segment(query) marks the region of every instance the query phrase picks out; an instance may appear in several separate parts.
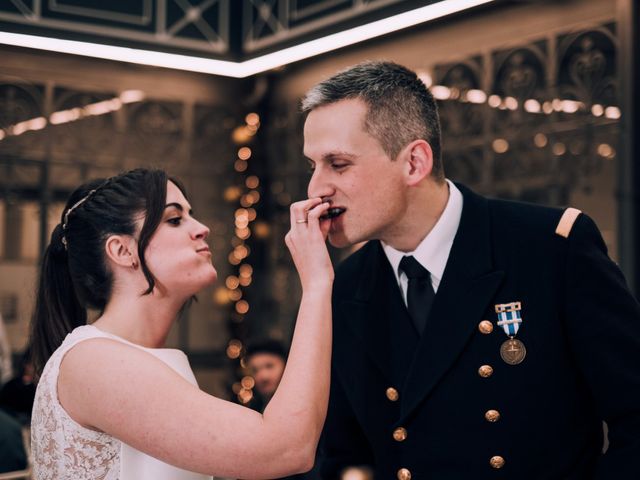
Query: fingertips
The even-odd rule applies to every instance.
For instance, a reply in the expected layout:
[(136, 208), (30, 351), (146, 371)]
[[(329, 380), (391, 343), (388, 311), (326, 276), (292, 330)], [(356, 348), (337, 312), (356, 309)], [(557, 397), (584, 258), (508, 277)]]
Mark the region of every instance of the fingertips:
[(315, 220), (327, 212), (331, 205), (329, 202), (321, 202), (308, 211), (308, 218), (311, 219), (313, 218)]
[(322, 199), (319, 197), (315, 197), (307, 200), (303, 202), (306, 211), (309, 211), (315, 208), (319, 205), (322, 204)]

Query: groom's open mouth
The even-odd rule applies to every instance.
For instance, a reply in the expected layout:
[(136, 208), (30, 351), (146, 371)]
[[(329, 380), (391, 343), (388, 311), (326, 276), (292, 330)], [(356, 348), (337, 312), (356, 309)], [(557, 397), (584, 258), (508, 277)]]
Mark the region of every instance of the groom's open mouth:
[(339, 216), (345, 212), (346, 210), (345, 208), (337, 207), (333, 207), (328, 210), (326, 214), (320, 217), (322, 219), (333, 219)]

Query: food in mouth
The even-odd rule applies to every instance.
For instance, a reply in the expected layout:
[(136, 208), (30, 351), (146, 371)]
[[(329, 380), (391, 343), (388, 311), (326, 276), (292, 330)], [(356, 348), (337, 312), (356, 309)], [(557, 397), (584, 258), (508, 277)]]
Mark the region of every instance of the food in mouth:
[(333, 207), (328, 210), (326, 214), (320, 217), (322, 219), (331, 219), (336, 217), (342, 214), (347, 209), (337, 207)]

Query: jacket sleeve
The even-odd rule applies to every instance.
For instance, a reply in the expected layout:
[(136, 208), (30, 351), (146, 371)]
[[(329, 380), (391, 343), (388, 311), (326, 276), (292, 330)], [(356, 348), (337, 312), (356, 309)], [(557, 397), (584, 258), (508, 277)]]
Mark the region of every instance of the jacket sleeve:
[(372, 468), (373, 462), (373, 455), (370, 449), (369, 444), (356, 419), (349, 402), (346, 397), (334, 368), (332, 373), (331, 388), (327, 418), (325, 423), (320, 446), (320, 472), (322, 480), (339, 480), (344, 469), (354, 466), (359, 467)]
[(594, 222), (587, 215), (580, 215), (569, 237), (566, 278), (566, 314), (570, 345), (575, 355), (579, 368), (591, 389), (597, 408), (608, 427), (609, 447), (599, 461), (596, 479), (601, 480), (619, 478), (640, 478), (640, 372), (640, 306), (628, 288), (621, 272), (615, 263), (609, 259), (604, 242)]

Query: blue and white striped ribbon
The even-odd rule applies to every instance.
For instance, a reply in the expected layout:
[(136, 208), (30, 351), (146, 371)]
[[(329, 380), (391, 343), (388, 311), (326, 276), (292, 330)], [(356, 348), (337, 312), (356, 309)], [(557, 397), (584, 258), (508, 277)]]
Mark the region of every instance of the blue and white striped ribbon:
[(497, 324), (502, 327), (506, 334), (511, 337), (516, 335), (522, 322), (521, 311), (521, 302), (511, 302), (513, 303), (495, 305), (495, 309), (498, 316), (498, 320)]

